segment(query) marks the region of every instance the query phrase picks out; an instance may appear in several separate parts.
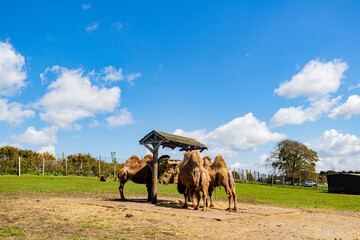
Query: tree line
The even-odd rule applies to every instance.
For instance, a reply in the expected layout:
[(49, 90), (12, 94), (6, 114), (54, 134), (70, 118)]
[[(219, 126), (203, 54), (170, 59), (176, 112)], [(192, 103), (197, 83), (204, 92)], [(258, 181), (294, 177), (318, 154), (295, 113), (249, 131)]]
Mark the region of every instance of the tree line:
[(41, 174), (44, 166), (45, 173), (57, 175), (70, 175), (93, 176), (97, 176), (111, 174), (114, 172), (114, 165), (116, 173), (120, 170), (124, 164), (117, 164), (115, 158), (112, 163), (108, 163), (100, 159), (96, 159), (89, 154), (84, 154), (80, 153), (76, 154), (72, 154), (62, 158), (56, 158), (53, 154), (45, 153), (41, 154), (30, 150), (24, 150), (10, 146), (5, 146), (0, 148), (0, 174), (18, 174), (19, 158), (20, 156), (21, 173), (30, 174)]

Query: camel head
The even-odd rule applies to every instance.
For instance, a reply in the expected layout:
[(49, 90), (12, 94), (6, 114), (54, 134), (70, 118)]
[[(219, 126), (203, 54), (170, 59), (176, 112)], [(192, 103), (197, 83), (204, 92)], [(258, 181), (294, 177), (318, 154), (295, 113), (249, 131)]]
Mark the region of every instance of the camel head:
[(205, 168), (207, 168), (211, 166), (212, 162), (212, 160), (210, 156), (205, 156), (203, 159), (203, 164)]

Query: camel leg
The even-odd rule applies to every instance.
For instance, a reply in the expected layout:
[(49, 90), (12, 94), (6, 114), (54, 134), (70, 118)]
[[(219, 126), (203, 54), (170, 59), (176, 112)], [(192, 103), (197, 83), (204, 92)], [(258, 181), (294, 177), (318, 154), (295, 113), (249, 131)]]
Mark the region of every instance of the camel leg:
[(228, 196), (228, 198), (229, 204), (227, 209), (225, 209), (230, 211), (231, 207), (231, 204), (232, 194), (228, 185), (227, 184), (223, 184), (223, 185)]
[(233, 189), (233, 196), (234, 206), (233, 210), (237, 211), (236, 201), (237, 195), (236, 197), (235, 189)]
[(210, 206), (208, 207), (213, 208), (214, 208), (213, 199), (212, 193), (213, 193), (214, 188), (210, 187), (209, 186), (208, 196), (209, 194), (210, 202)]
[(151, 188), (151, 184), (147, 183), (146, 185), (148, 194), (147, 202), (150, 202), (151, 200), (151, 193), (152, 189)]
[(195, 193), (197, 200), (197, 204), (195, 208), (195, 210), (199, 210), (200, 202), (201, 198), (200, 191), (196, 191)]
[(121, 180), (120, 181), (119, 189), (121, 200), (123, 200), (123, 201), (127, 199), (124, 197), (123, 189), (124, 191), (124, 186), (126, 182), (126, 179), (125, 181)]
[(184, 194), (185, 202), (183, 208), (188, 208), (187, 199), (188, 201), (188, 189), (187, 187)]
[(205, 203), (207, 199), (207, 192), (205, 191), (203, 191), (203, 211), (206, 211), (206, 203)]

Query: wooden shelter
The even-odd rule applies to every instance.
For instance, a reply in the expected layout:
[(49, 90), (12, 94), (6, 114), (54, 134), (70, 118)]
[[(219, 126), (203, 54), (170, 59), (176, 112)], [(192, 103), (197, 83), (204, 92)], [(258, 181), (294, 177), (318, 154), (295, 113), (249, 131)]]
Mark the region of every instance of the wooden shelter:
[(180, 148), (180, 151), (187, 151), (198, 150), (201, 152), (208, 149), (205, 145), (192, 138), (188, 138), (176, 135), (153, 130), (144, 137), (139, 141), (140, 144), (145, 146), (153, 155), (153, 161), (151, 169), (152, 169), (152, 181), (151, 202), (156, 205), (157, 201), (157, 194), (158, 172), (158, 152), (160, 145), (163, 148), (167, 147), (173, 149)]

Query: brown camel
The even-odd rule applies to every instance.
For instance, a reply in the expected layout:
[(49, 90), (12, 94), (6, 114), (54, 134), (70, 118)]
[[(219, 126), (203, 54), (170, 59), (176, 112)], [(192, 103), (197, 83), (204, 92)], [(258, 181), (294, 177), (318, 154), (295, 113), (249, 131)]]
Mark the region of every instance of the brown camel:
[(109, 182), (110, 177), (109, 173), (107, 176), (101, 176), (100, 181)]
[(221, 155), (219, 155), (215, 158), (214, 163), (211, 162), (211, 158), (209, 156), (205, 156), (203, 159), (204, 163), (204, 167), (208, 170), (210, 177), (209, 195), (210, 199), (210, 207), (214, 207), (213, 202), (212, 193), (216, 187), (221, 186), (223, 186), (228, 196), (229, 202), (229, 206), (226, 210), (231, 210), (231, 199), (233, 198), (234, 203), (234, 207), (233, 210), (237, 211), (236, 202), (236, 198), (235, 185), (234, 180), (230, 171), (227, 166), (226, 162), (225, 161)]
[(147, 201), (151, 201), (151, 189), (152, 175), (151, 166), (153, 158), (152, 155), (148, 154), (140, 161), (138, 157), (134, 155), (129, 158), (125, 163), (124, 167), (120, 171), (118, 175), (118, 180), (120, 184), (119, 189), (121, 200), (126, 200), (124, 196), (123, 189), (124, 189), (124, 185), (129, 179), (135, 183), (142, 184), (146, 184), (148, 195)]
[(193, 150), (194, 151), (184, 153), (184, 159), (181, 163), (179, 167), (178, 188), (179, 193), (184, 194), (185, 201), (184, 208), (188, 207), (187, 203), (189, 196), (195, 195), (197, 199), (197, 205), (194, 207), (197, 211), (199, 208), (201, 196), (201, 191), (203, 194), (203, 211), (207, 210), (206, 209), (206, 200), (208, 192), (210, 177), (207, 171), (203, 166), (203, 161), (201, 157), (200, 152)]

